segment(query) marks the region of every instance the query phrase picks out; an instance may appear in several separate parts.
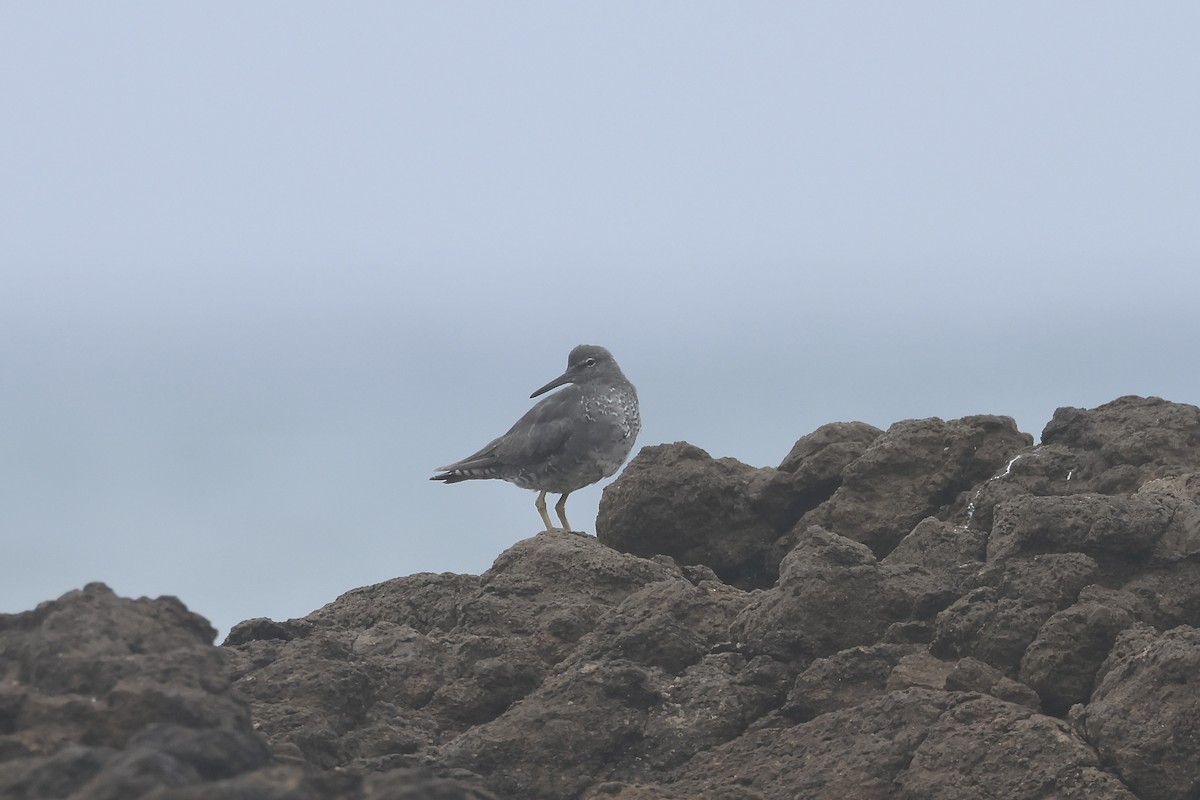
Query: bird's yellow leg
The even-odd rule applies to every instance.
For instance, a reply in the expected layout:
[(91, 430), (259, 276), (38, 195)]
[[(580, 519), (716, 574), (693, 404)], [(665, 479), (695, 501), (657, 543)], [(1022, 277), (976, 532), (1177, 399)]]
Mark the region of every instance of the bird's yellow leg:
[(547, 530), (554, 530), (554, 526), (551, 524), (551, 520), (547, 513), (547, 509), (545, 501), (546, 491), (541, 491), (538, 496), (535, 505), (545, 525)]
[(562, 524), (563, 530), (573, 530), (567, 520), (565, 513), (565, 505), (569, 492), (561, 496), (555, 507), (556, 512)]

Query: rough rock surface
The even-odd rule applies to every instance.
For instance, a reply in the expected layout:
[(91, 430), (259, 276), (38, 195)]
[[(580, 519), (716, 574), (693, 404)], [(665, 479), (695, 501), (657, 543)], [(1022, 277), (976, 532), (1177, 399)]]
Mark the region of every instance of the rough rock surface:
[(698, 447), (685, 443), (644, 447), (625, 469), (621, 480), (608, 487), (604, 493), (597, 522), (597, 537), (612, 548), (640, 556), (667, 555), (684, 565), (707, 565), (722, 580), (745, 589), (770, 585), (771, 577), (762, 554), (782, 533), (770, 514), (752, 501), (752, 487), (769, 483), (774, 471), (756, 469), (730, 458), (714, 459)]
[(1184, 625), (1164, 632), (1140, 625), (1123, 631), (1100, 671), (1101, 676), (1088, 704), (1075, 714), (1079, 727), (1138, 797), (1148, 800), (1200, 797), (1200, 657), (1200, 629)]
[(1031, 436), (1017, 431), (1014, 421), (1009, 417), (975, 416), (946, 422), (936, 418), (899, 422), (873, 441), (866, 451), (845, 468), (841, 484), (829, 499), (804, 515), (796, 527), (818, 524), (835, 533), (865, 544), (879, 557), (887, 555), (924, 517), (959, 518), (973, 488), (1002, 469), (1010, 459), (1033, 444)]
[(1200, 784), (1200, 409), (1152, 398), (1124, 397), (1094, 410), (1059, 409), (1037, 446), (1003, 417), (907, 421), (882, 431), (860, 423), (830, 424), (801, 439), (777, 468), (755, 468), (681, 444), (645, 448), (604, 494), (596, 538), (565, 532), (544, 532), (511, 546), (483, 576), (419, 574), (353, 590), (301, 620), (246, 620), (217, 648), (211, 627), (173, 598), (124, 600), (97, 583), (21, 614), (0, 616), (0, 798), (314, 799), (653, 798), (1069, 798), (1197, 800)]
[(370, 776), (324, 774), (301, 763), (280, 763), (256, 729), (250, 705), (234, 691), (225, 652), (211, 645), (216, 630), (174, 598), (129, 600), (118, 597), (103, 584), (94, 583), (22, 614), (0, 615), (0, 796), (8, 800), (63, 798), (121, 800), (144, 797), (177, 800), (214, 797), (314, 799), (323, 798), (493, 798), (487, 791), (421, 770), (398, 770)]

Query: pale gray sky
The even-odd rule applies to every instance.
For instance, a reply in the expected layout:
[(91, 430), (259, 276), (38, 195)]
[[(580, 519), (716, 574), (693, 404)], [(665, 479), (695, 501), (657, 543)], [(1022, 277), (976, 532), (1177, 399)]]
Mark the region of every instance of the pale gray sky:
[[(494, 481), (445, 486), (427, 481), (434, 467), (466, 455), (508, 428), (581, 341), (609, 346), (641, 393), (645, 422), (639, 446), (681, 440), (758, 465), (776, 465), (797, 438), (826, 422), (860, 419), (882, 427), (912, 417), (1007, 413), (1036, 437), (1058, 405), (1093, 406), (1130, 392), (1198, 403), (1196, 298), (1200, 293), (1200, 6), (1190, 2), (936, 3), (65, 3), (0, 6), (0, 403), (0, 611), (17, 611), (96, 579), (127, 595), (174, 593), (223, 629), (242, 618), (300, 616), (354, 587), (418, 571), (481, 571), (507, 545), (540, 529), (531, 493)], [(572, 521), (592, 531), (600, 486), (572, 496)]]

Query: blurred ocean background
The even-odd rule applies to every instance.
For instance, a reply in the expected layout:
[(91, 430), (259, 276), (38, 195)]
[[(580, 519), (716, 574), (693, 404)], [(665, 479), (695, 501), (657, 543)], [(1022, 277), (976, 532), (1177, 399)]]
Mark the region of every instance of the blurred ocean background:
[[(96, 579), (127, 595), (175, 594), (223, 631), (245, 617), (299, 617), (354, 587), (420, 571), (482, 572), (505, 547), (540, 530), (533, 494), (499, 482), (430, 483), (433, 468), (466, 455), (510, 426), (581, 341), (608, 346), (640, 392), (644, 423), (638, 446), (681, 440), (761, 467), (777, 465), (796, 439), (827, 422), (1006, 413), (1036, 437), (1058, 405), (1094, 406), (1128, 393), (1197, 403), (1200, 277), (1200, 62), (1194, 49), (1200, 6), (1168, 4), (645, 4), (176, 4), (9, 4), (0, 9), (0, 261), (0, 612), (18, 612)], [(602, 486), (571, 496), (572, 522), (591, 532)]]

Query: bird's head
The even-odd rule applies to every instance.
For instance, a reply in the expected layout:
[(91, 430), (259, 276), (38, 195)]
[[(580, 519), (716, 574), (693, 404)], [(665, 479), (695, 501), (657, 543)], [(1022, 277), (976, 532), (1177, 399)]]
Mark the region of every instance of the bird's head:
[(582, 383), (614, 376), (621, 376), (620, 370), (609, 351), (601, 346), (581, 344), (572, 349), (569, 355), (567, 369), (563, 374), (532, 393), (530, 397), (536, 397), (567, 383)]

